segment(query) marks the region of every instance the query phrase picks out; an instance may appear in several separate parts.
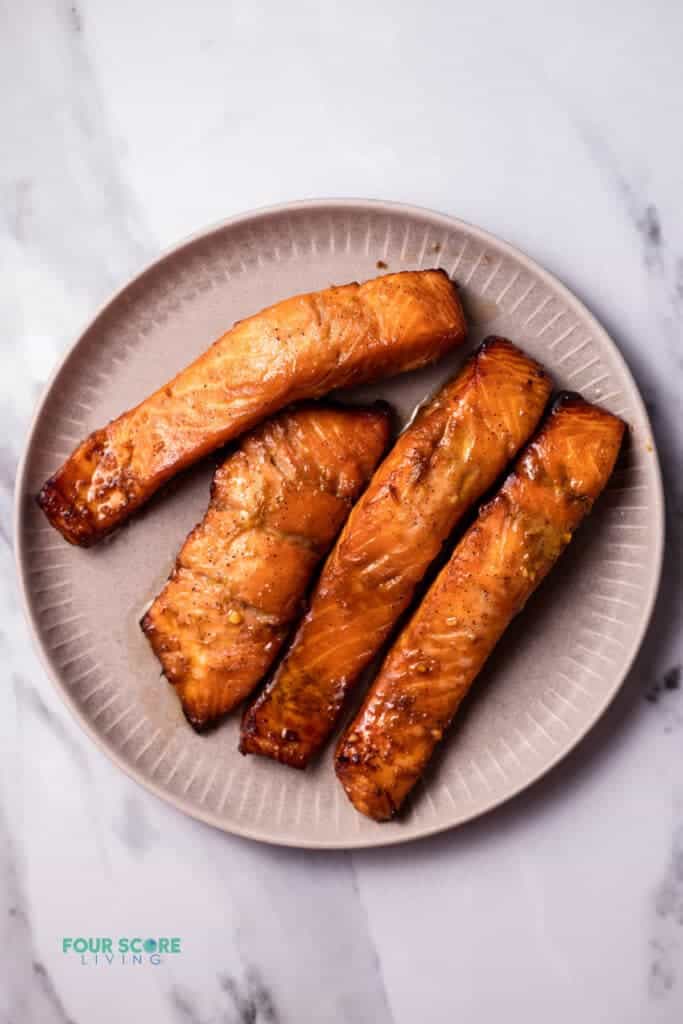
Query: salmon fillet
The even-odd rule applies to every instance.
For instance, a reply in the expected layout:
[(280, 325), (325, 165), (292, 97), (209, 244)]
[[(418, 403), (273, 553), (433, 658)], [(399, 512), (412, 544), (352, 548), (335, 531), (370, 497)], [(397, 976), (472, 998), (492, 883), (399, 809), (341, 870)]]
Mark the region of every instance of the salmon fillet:
[(88, 546), (121, 524), (173, 475), (295, 400), (319, 397), (334, 389), (368, 382), (426, 365), (463, 341), (466, 323), (455, 288), (443, 271), (430, 270), (387, 275), (359, 285), (355, 283), (287, 299), (237, 324), (175, 378), (136, 407), (90, 435), (44, 485), (37, 500), (51, 523), (70, 543)]
[(309, 405), (283, 413), (252, 431), (217, 471), (213, 479), (210, 504), (204, 520), (190, 534), (180, 552), (171, 577), (140, 623), (177, 694), (190, 723), (198, 730), (230, 710), (248, 694), (268, 670), (294, 620), (314, 570), (331, 545), (361, 489), (365, 486), (389, 442), (389, 413), (385, 406), (368, 409)]
[(401, 613), (407, 608), (416, 587), (461, 516), (494, 482), (537, 425), (550, 394), (551, 382), (540, 366), (503, 338), (490, 338), (460, 371), (420, 412), (395, 445), (353, 511), (323, 571), (310, 606), (287, 655), (271, 682), (244, 715), (240, 748), (243, 753), (260, 753), (299, 768), (306, 766), (332, 732), (342, 709), (344, 700), (383, 645)]
[(463, 699), (504, 630), (546, 576), (607, 483), (620, 448), (624, 427), (620, 419), (582, 400), (578, 395), (566, 394), (559, 399), (536, 439), (528, 445), (497, 495), (480, 512), (387, 657), (360, 710), (343, 735), (336, 752), (336, 772), (352, 804), (362, 813), (380, 822), (393, 816), (421, 775)]

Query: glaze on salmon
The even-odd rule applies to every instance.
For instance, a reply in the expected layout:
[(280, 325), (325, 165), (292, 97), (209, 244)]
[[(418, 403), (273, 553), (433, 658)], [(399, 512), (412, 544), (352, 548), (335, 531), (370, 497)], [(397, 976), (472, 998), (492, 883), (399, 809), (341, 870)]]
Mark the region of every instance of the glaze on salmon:
[(466, 533), (388, 655), (359, 712), (344, 733), (336, 751), (336, 772), (350, 800), (359, 812), (379, 821), (393, 817), (420, 777), (464, 697), (504, 630), (548, 573), (609, 480), (621, 443), (625, 424), (620, 419), (572, 394), (561, 397), (535, 440), (523, 451), (514, 471)]
[(291, 298), (236, 324), (191, 365), (135, 408), (90, 435), (41, 489), (38, 502), (51, 523), (72, 544), (92, 545), (122, 523), (172, 476), (292, 402), (321, 396), (334, 389), (368, 382), (424, 366), (464, 341), (465, 318), (455, 289), (444, 271), (427, 270), (386, 275), (362, 284), (351, 284)]
[(540, 366), (503, 338), (491, 338), (418, 414), (391, 451), (353, 511), (321, 575), (309, 609), (284, 660), (269, 685), (244, 715), (240, 750), (269, 756), (295, 767), (305, 767), (329, 737), (339, 717), (345, 699), (379, 651), (413, 596), (414, 590), (460, 518), (495, 481), (538, 424), (551, 391), (551, 382)]
[(389, 441), (389, 413), (385, 407), (363, 408), (308, 405), (281, 414), (252, 431), (214, 475), (207, 515), (185, 540), (170, 579), (140, 623), (170, 682), (174, 685), (188, 720), (198, 730), (232, 709), (249, 694), (270, 667), (298, 613), (313, 572), (330, 547), (358, 494), (365, 486)]

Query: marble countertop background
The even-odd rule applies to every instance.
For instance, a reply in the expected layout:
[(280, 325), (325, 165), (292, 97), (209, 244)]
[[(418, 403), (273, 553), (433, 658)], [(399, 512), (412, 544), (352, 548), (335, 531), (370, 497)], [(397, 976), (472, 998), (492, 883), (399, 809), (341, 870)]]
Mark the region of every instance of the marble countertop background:
[[(450, 1023), (677, 1024), (683, 1019), (683, 690), (681, 680), (683, 270), (681, 6), (669, 0), (583, 0), (555, 5), (533, 0), (331, 2), (103, 0), (0, 0), (0, 646), (4, 686), (0, 731), (0, 1016), (2, 1024), (116, 1024), (122, 1021), (186, 1024), (446, 1024)], [(309, 196), (368, 196), (407, 201), (461, 216), (514, 242), (560, 276), (605, 323), (632, 367), (651, 411), (668, 491), (668, 535), (664, 579), (652, 627), (624, 689), (600, 724), (558, 770), (498, 812), (457, 831), (401, 848), (347, 854), (288, 851), (226, 836), (178, 814), (128, 780), (79, 732), (40, 667), (19, 608), (11, 553), (13, 480), (33, 407), (58, 357), (109, 294), (167, 246), (207, 223), (253, 207)], [(62, 953), (62, 936), (141, 935), (181, 936), (183, 952), (156, 965), (85, 965)]]

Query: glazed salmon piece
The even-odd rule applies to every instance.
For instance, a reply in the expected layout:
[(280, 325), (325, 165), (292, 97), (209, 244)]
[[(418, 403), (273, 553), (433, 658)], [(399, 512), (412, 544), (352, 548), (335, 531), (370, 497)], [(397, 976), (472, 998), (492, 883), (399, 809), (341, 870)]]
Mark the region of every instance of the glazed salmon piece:
[(550, 380), (539, 365), (503, 338), (491, 338), (420, 412), (395, 445), (354, 510), (324, 568), (307, 613), (284, 660), (269, 685), (244, 715), (240, 750), (269, 756), (296, 767), (305, 767), (329, 737), (339, 717), (345, 699), (381, 647), (413, 596), (414, 590), (460, 518), (494, 482), (537, 425), (552, 389)]
[(420, 777), (469, 688), (507, 626), (549, 572), (608, 481), (622, 441), (624, 424), (615, 416), (583, 401), (578, 395), (565, 394), (558, 401), (537, 437), (528, 446), (503, 486), (466, 533), (386, 659), (361, 708), (340, 741), (336, 755), (336, 772), (350, 800), (360, 812), (380, 822), (393, 816)]
[(252, 431), (213, 476), (210, 506), (203, 521), (191, 532), (181, 550), (171, 577), (140, 623), (181, 701), (187, 719), (199, 730), (230, 710), (245, 698), (268, 670), (294, 620), (315, 569), (329, 549), (358, 494), (367, 483), (389, 440), (389, 411), (382, 406), (369, 409), (309, 405), (283, 413)]
[(172, 476), (292, 402), (321, 396), (334, 389), (372, 381), (426, 365), (465, 340), (465, 319), (455, 287), (443, 271), (429, 270), (386, 275), (360, 285), (355, 283), (285, 300), (235, 325), (190, 366), (132, 410), (90, 435), (41, 489), (38, 502), (54, 527), (72, 544), (92, 545), (122, 523)]

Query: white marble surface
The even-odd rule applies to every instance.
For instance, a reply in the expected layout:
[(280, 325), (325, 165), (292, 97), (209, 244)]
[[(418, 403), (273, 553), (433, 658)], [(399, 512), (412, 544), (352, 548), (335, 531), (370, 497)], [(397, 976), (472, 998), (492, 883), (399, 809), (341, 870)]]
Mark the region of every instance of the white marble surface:
[[(0, 728), (0, 1022), (12, 1024), (106, 1024), (140, 1020), (190, 1024), (390, 1024), (475, 1022), (677, 1024), (683, 1017), (683, 690), (674, 686), (681, 658), (681, 394), (683, 383), (682, 8), (671, 1), (480, 2), (211, 2), (7, 0), (0, 4), (0, 265), (0, 650), (5, 686)], [(504, 809), (461, 830), (403, 848), (346, 855), (285, 851), (219, 834), (171, 810), (123, 776), (77, 729), (40, 668), (23, 622), (13, 581), (10, 508), (13, 479), (33, 405), (60, 354), (106, 296), (158, 252), (203, 225), (239, 211), (287, 199), (328, 195), (394, 198), (451, 212), (506, 237), (558, 273), (607, 324), (636, 374), (651, 409), (667, 483), (669, 523), (665, 579), (651, 632), (624, 689), (603, 721), (562, 767)], [(62, 936), (143, 934), (182, 936), (183, 952), (158, 966), (84, 965), (61, 951)]]

